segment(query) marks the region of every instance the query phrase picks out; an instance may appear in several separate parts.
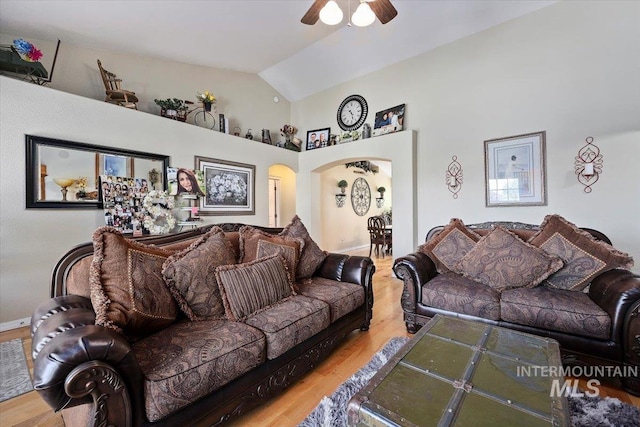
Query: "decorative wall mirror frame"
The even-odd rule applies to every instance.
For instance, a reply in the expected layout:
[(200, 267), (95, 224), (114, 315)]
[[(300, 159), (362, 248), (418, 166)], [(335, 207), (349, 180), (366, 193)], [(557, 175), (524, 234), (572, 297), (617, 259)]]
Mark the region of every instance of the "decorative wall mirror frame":
[[(149, 170), (154, 169), (159, 172), (159, 181), (154, 185), (157, 190), (166, 190), (167, 184), (165, 177), (170, 157), (164, 155), (75, 142), (25, 134), (26, 160), (26, 208), (100, 209), (103, 207), (99, 197), (98, 178), (100, 174), (110, 174), (116, 176), (128, 176), (149, 179)], [(86, 178), (85, 197), (80, 197), (82, 193), (78, 184), (79, 178)], [(113, 165), (113, 173), (106, 172)]]

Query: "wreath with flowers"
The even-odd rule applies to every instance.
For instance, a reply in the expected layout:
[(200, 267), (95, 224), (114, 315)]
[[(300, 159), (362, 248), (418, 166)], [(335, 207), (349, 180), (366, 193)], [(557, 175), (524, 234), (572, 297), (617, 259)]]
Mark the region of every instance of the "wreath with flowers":
[(145, 215), (143, 221), (143, 226), (152, 234), (167, 234), (176, 226), (176, 220), (171, 211), (175, 206), (174, 199), (165, 191), (152, 190), (143, 198), (143, 207), (145, 210)]

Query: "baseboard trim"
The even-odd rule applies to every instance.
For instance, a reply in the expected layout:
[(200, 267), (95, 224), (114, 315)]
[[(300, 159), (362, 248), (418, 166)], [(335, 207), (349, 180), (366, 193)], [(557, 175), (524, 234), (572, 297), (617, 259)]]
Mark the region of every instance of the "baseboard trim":
[(362, 246), (358, 246), (347, 248), (339, 249), (335, 249), (331, 251), (327, 251), (329, 252), (336, 253), (342, 253), (357, 250), (361, 249), (366, 248), (369, 246), (367, 245), (360, 245)]
[(28, 326), (30, 325), (30, 318), (22, 318), (24, 319), (19, 319), (7, 322), (1, 323), (0, 324), (0, 332), (4, 332), (10, 330)]

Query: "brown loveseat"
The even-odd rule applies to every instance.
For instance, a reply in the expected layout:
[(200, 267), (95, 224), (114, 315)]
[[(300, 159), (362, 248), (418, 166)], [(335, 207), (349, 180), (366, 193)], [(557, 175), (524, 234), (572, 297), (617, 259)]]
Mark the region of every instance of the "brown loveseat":
[[(318, 364), (354, 329), (369, 330), (373, 304), (372, 279), (375, 268), (370, 258), (321, 252), (297, 217), (286, 229), (244, 227), (240, 224), (217, 224), (171, 235), (126, 239), (109, 229), (98, 229), (93, 242), (73, 248), (60, 260), (53, 273), (51, 297), (34, 312), (31, 323), (35, 389), (55, 411), (61, 410), (66, 425), (167, 426), (218, 425), (273, 396)], [(117, 289), (116, 279), (122, 275), (128, 282), (129, 289)], [(226, 260), (230, 253), (235, 264), (214, 266)], [(177, 304), (173, 314), (168, 311), (172, 296)], [(300, 249), (299, 257), (287, 245)], [(248, 259), (251, 250), (257, 250), (253, 260)], [(289, 279), (296, 274), (295, 286)]]
[[(441, 314), (480, 321), (555, 339), (560, 342), (564, 364), (588, 363), (600, 365), (631, 366), (638, 370), (640, 365), (640, 277), (627, 270), (633, 263), (629, 256), (614, 249), (605, 235), (593, 229), (580, 229), (557, 215), (549, 215), (540, 226), (515, 222), (490, 222), (465, 226), (460, 220), (453, 219), (449, 225), (436, 227), (429, 231), (425, 243), (415, 252), (395, 260), (393, 270), (404, 282), (401, 304), (408, 332), (414, 333), (434, 315)], [(640, 395), (640, 381), (636, 376), (621, 377), (624, 389)], [(530, 258), (522, 254), (531, 251)]]

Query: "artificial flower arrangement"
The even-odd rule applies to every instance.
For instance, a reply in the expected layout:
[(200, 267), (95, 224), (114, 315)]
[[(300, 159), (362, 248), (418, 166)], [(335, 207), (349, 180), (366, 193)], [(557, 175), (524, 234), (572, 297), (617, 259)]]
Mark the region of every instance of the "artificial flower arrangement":
[(281, 135), (285, 137), (285, 143), (284, 148), (289, 149), (295, 151), (301, 151), (301, 140), (294, 136), (297, 131), (297, 129), (292, 125), (285, 124), (280, 130)]
[(297, 129), (292, 125), (285, 124), (280, 130), (281, 135), (284, 136), (287, 141), (290, 141), (295, 133), (297, 132)]
[(23, 39), (14, 39), (12, 48), (21, 56), (23, 60), (31, 62), (37, 62), (43, 56), (41, 51), (36, 48), (33, 44)]
[(176, 220), (171, 211), (175, 206), (174, 198), (165, 191), (152, 190), (144, 197), (143, 202), (144, 213), (143, 225), (150, 233), (155, 235), (160, 234), (167, 234), (176, 226)]
[(213, 93), (208, 92), (210, 91), (206, 91), (203, 93), (198, 93), (197, 96), (197, 100), (204, 103), (208, 103), (212, 104), (216, 102), (216, 98)]
[(79, 192), (82, 191), (82, 192), (87, 191), (87, 177), (85, 176), (81, 176), (80, 178), (76, 179), (76, 185), (78, 186), (78, 190)]

